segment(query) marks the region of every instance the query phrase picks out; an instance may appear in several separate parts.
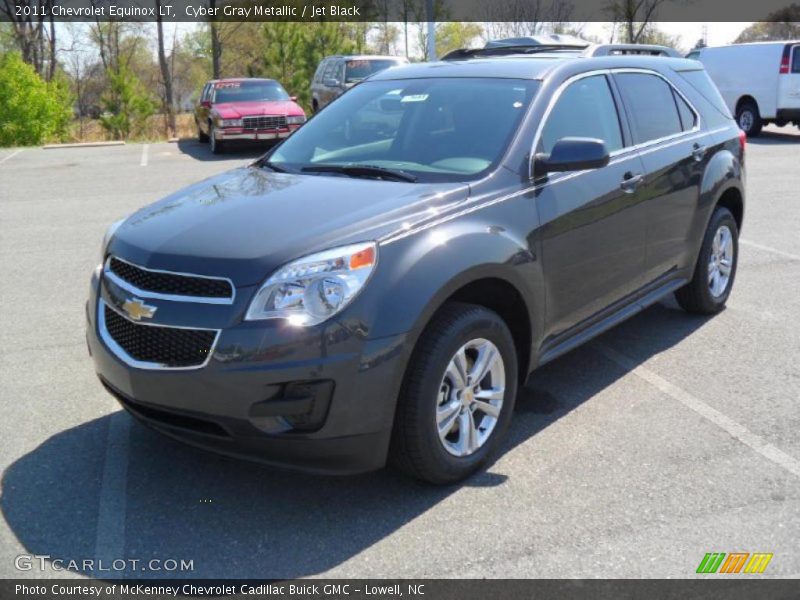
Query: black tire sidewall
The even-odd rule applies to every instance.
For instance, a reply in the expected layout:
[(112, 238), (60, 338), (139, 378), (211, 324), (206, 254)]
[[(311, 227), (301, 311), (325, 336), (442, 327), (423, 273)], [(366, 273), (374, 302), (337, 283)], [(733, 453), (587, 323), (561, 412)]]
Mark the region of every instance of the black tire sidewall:
[[(423, 446), (423, 451), (444, 482), (453, 482), (468, 476), (487, 461), (502, 442), (512, 416), (516, 394), (518, 365), (513, 339), (504, 322), (494, 312), (477, 308), (460, 317), (457, 322), (455, 335), (435, 341), (436, 347), (430, 360), (423, 364), (416, 364), (413, 368), (424, 369), (423, 376), (414, 390), (410, 390), (414, 396), (413, 401), (417, 402), (420, 419), (416, 426), (420, 428), (420, 441)], [(483, 338), (492, 342), (499, 350), (503, 359), (505, 370), (506, 394), (498, 420), (489, 438), (479, 450), (467, 457), (459, 457), (449, 454), (440, 441), (436, 427), (436, 408), (439, 389), (447, 366), (458, 349), (466, 343), (476, 338)]]
[[(756, 136), (762, 129), (762, 125), (760, 114), (757, 105), (751, 102), (746, 102), (740, 106), (736, 116), (737, 125), (749, 136)], [(752, 126), (748, 129), (742, 129), (740, 123), (740, 116), (746, 112), (750, 112), (752, 115)]]

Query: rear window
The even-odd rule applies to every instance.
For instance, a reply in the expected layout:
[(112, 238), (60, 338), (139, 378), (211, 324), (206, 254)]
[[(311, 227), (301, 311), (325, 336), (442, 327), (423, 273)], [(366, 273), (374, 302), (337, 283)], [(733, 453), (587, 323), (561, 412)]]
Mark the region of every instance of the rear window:
[(630, 111), (636, 143), (643, 143), (680, 133), (683, 129), (671, 86), (658, 76), (639, 73), (620, 73), (615, 76), (618, 82), (620, 90)]
[(686, 81), (706, 100), (718, 111), (727, 118), (732, 119), (730, 112), (717, 88), (705, 70), (694, 70), (690, 71), (682, 71), (677, 73)]
[(393, 60), (373, 59), (356, 59), (346, 61), (345, 83), (354, 83), (362, 80), (372, 74), (397, 65), (398, 61)]

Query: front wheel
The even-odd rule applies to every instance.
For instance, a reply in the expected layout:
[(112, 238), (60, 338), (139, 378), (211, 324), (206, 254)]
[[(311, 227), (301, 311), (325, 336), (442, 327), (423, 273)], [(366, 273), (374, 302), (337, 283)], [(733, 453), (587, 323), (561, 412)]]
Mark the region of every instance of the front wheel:
[(518, 369), (516, 352), (512, 336), (505, 322), (494, 312), (476, 305), (449, 303), (440, 310), (421, 336), (408, 367), (396, 414), (390, 456), (392, 462), (408, 474), (431, 483), (448, 484), (463, 480), (486, 464), (501, 443), (512, 415), (517, 388)]
[(738, 263), (738, 229), (736, 221), (730, 211), (723, 207), (717, 207), (713, 214), (705, 234), (693, 278), (688, 284), (675, 293), (676, 300), (686, 311), (699, 314), (715, 314), (722, 310), (731, 292)]

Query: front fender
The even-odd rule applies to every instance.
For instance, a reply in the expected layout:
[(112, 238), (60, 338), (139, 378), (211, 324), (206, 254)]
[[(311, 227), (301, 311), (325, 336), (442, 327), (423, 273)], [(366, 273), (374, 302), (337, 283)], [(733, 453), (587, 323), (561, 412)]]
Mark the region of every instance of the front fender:
[(374, 277), (347, 315), (344, 324), (368, 338), (379, 338), (404, 333), (411, 348), (432, 316), (454, 293), (467, 284), (483, 279), (498, 279), (514, 287), (525, 304), (532, 330), (531, 340), (539, 339), (542, 326), (543, 285), (540, 264), (524, 239), (517, 239), (506, 226), (486, 226), (486, 221), (474, 220), (449, 222), (381, 245), (379, 252), (379, 263)]

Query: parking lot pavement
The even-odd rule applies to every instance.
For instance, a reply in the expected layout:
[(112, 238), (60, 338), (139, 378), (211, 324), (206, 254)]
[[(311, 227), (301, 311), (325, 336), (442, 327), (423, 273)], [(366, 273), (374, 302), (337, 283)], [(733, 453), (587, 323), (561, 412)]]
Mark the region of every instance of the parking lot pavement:
[(0, 374), (2, 491), (0, 533), (0, 577), (64, 576), (62, 571), (15, 570), (14, 558), (22, 554), (49, 555), (53, 559), (193, 560), (193, 572), (127, 570), (126, 576), (207, 577), (691, 577), (706, 552), (770, 552), (775, 555), (763, 576), (800, 577), (800, 417), (797, 409), (800, 386), (800, 241), (796, 233), (800, 217), (800, 131), (771, 128), (747, 146), (748, 198), (738, 276), (728, 309), (712, 319), (688, 316), (667, 300), (535, 373), (521, 395), (504, 454), (486, 471), (460, 486), (432, 489), (388, 471), (348, 479), (289, 474), (226, 459), (177, 444), (131, 421), (97, 383), (84, 343), (84, 304), (89, 274), (97, 262), (103, 230), (115, 219), (188, 183), (252, 160), (259, 152), (247, 150), (217, 158), (195, 142), (52, 150), (0, 150)]

